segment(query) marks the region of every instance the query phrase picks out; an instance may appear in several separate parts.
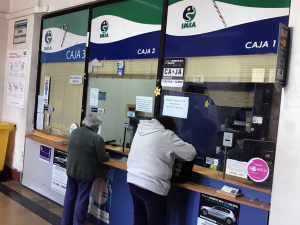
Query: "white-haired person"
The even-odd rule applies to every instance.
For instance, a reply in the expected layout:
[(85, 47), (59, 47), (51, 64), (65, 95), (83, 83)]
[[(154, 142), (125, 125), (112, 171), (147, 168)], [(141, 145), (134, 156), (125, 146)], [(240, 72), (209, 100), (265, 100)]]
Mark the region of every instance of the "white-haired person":
[(73, 130), (69, 138), (68, 148), (67, 171), (68, 180), (61, 223), (63, 225), (84, 225), (89, 202), (89, 194), (91, 190), (93, 182), (96, 178), (97, 165), (102, 162), (109, 161), (109, 155), (105, 151), (105, 144), (103, 138), (99, 135), (97, 133), (102, 122), (101, 118), (89, 113), (82, 122), (82, 127)]

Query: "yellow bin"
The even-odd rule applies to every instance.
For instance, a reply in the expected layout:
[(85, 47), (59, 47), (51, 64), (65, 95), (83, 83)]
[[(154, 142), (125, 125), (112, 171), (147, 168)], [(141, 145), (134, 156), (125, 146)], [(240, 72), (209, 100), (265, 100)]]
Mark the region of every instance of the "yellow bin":
[(5, 123), (0, 121), (0, 171), (3, 170), (4, 166), (5, 159), (8, 142), (9, 134), (11, 131), (15, 129), (15, 125), (9, 123)]

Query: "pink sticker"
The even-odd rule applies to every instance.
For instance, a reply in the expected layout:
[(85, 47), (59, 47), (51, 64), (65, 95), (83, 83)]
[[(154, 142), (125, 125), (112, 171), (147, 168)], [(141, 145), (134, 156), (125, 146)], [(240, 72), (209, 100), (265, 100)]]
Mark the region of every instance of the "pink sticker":
[(254, 158), (250, 160), (247, 165), (247, 171), (248, 175), (253, 181), (258, 182), (262, 182), (266, 180), (268, 178), (269, 174), (269, 168), (267, 163), (263, 160), (259, 158)]

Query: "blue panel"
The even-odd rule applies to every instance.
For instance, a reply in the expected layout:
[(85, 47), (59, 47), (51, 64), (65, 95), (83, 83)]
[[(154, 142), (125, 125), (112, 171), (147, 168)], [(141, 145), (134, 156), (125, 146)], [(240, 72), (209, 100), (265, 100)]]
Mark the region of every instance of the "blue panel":
[(112, 151), (108, 149), (106, 149), (107, 153), (108, 151), (109, 153), (110, 158), (114, 158), (119, 160), (125, 157), (125, 158), (129, 158), (127, 157), (129, 156), (121, 154), (114, 151)]
[[(90, 43), (90, 50), (89, 59), (91, 60), (95, 59), (101, 60), (124, 59), (129, 59), (152, 58), (158, 58), (159, 52), (159, 43), (161, 31), (156, 31), (154, 32), (139, 35), (119, 41), (111, 43), (104, 44), (100, 44)], [(145, 54), (141, 54), (143, 50), (150, 53)]]
[(174, 225), (197, 225), (198, 212), (199, 208), (200, 197), (200, 193), (192, 191), (172, 185), (172, 187), (168, 195), (168, 199), (167, 220), (167, 224)]
[[(207, 56), (230, 55), (264, 54), (271, 53), (277, 53), (277, 43), (273, 48), (273, 41), (278, 39), (279, 23), (288, 24), (288, 16), (274, 18), (258, 21), (232, 27), (204, 34), (189, 36), (174, 36), (168, 35), (166, 36), (165, 51), (165, 57), (184, 57)], [(268, 47), (260, 48), (251, 48), (247, 49), (245, 46), (247, 42), (253, 42), (247, 46), (253, 46), (255, 41), (259, 47), (260, 43), (268, 40)]]
[[(167, 224), (174, 225), (197, 225), (197, 221), (200, 199), (200, 193), (192, 191), (172, 185), (171, 189), (168, 196)], [(110, 225), (132, 225), (134, 220), (133, 215), (133, 205), (131, 196), (127, 182), (127, 172), (113, 167), (114, 171), (114, 179), (112, 201), (110, 215)], [(268, 217), (268, 211), (263, 210), (251, 207), (245, 205), (241, 205), (239, 225), (267, 225)], [(89, 215), (88, 220), (93, 223), (99, 225), (104, 225), (105, 223), (94, 218), (93, 216)], [(211, 186), (214, 186), (219, 182), (208, 178)], [(205, 179), (200, 182), (206, 182), (205, 177), (200, 177)]]
[(86, 44), (84, 43), (82, 44), (76, 45), (58, 52), (50, 53), (41, 52), (41, 63), (58, 62), (68, 62), (81, 61), (85, 61), (85, 56)]
[(245, 205), (239, 205), (241, 206), (240, 213), (239, 221), (239, 225), (266, 225), (268, 224), (268, 220), (269, 212), (267, 211), (255, 208)]

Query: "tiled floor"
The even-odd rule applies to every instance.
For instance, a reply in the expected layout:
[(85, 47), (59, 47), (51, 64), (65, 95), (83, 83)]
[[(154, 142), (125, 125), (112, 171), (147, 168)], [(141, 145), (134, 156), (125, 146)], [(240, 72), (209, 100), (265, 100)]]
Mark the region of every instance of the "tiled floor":
[[(0, 224), (11, 225), (47, 225), (49, 224), (60, 225), (60, 221), (62, 213), (62, 207), (23, 187), (18, 183), (11, 181), (7, 181), (9, 182), (0, 183)], [(86, 221), (86, 225), (90, 225), (92, 224)]]

